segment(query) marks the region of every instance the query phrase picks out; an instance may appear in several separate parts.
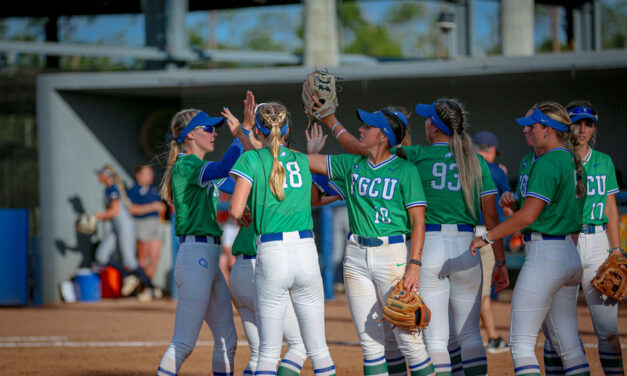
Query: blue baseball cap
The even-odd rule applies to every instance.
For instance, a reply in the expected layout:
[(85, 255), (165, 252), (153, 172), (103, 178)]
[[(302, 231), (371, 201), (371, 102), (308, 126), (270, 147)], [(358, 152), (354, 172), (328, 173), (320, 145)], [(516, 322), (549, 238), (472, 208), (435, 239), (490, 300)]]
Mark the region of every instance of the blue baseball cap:
[(452, 131), (441, 119), (438, 115), (435, 106), (436, 102), (434, 101), (431, 105), (423, 104), (417, 104), (415, 108), (417, 114), (424, 117), (430, 118), (433, 124), (441, 131), (447, 135), (452, 135)]
[(517, 123), (522, 126), (531, 126), (536, 123), (542, 124), (563, 132), (567, 132), (569, 129), (568, 125), (555, 120), (551, 118), (536, 108), (529, 116), (516, 119)]
[(200, 112), (195, 115), (177, 137), (177, 142), (182, 143), (189, 132), (190, 132), (197, 127), (202, 126), (209, 126), (218, 127), (224, 124), (225, 118), (223, 117), (210, 117), (206, 112)]
[(475, 134), (474, 139), (475, 144), (480, 145), (495, 146), (498, 150), (498, 140), (497, 136), (493, 133), (488, 131), (482, 131)]
[[(364, 123), (370, 126), (378, 128), (382, 131), (387, 138), (391, 146), (394, 146), (398, 144), (396, 137), (393, 130), (382, 111), (378, 111), (371, 113), (357, 108), (356, 114), (359, 119)], [(404, 116), (400, 119), (406, 123), (406, 119)], [(390, 111), (391, 114), (395, 112)]]
[(585, 106), (578, 106), (569, 110), (568, 113), (572, 123), (575, 123), (582, 119), (587, 118), (592, 120), (596, 124), (598, 120), (597, 114), (595, 110), (589, 107)]

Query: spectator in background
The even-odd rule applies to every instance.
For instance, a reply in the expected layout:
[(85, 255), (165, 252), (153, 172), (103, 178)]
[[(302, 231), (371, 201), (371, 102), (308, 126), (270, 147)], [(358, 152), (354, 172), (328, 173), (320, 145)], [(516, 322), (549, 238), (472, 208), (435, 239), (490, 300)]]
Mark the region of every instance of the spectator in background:
[[(232, 247), (239, 230), (239, 226), (235, 219), (229, 216), (227, 210), (221, 210), (218, 208), (217, 220), (223, 231), (221, 238), (221, 246), (222, 252), (220, 256), (219, 267), (223, 274), (228, 285), (230, 285), (230, 273), (237, 258), (232, 254)], [(230, 200), (230, 195), (225, 192), (220, 192), (219, 199), (219, 205), (222, 203), (227, 204)]]
[[(129, 210), (133, 216), (136, 228), (137, 244), (137, 257), (139, 265), (143, 268), (148, 278), (153, 279), (157, 268), (161, 252), (160, 227), (161, 218), (167, 209), (166, 205), (162, 202), (157, 188), (152, 185), (154, 180), (154, 172), (152, 166), (148, 164), (139, 164), (135, 166), (135, 172), (136, 184), (128, 191), (127, 195), (131, 202)], [(155, 294), (158, 298), (161, 292), (155, 288)]]
[[(481, 309), (481, 318), (489, 338), (487, 349), (487, 353), (496, 353), (508, 350), (508, 345), (497, 333), (494, 322), (494, 317), (491, 302), (491, 286), (492, 273), (495, 263), (492, 247), (488, 245), (480, 249), (480, 254), (482, 262), (483, 276), (482, 298)], [(499, 153), (498, 148), (498, 138), (491, 132), (487, 131), (477, 132), (473, 140), (475, 144), (476, 152), (482, 156), (488, 164), (490, 172), (498, 191), (496, 199), (497, 203), (504, 191), (511, 191), (505, 170), (494, 162)], [(480, 225), (476, 227), (476, 232), (479, 237), (486, 229), (480, 216)], [(497, 209), (501, 223), (503, 220), (503, 209), (497, 204)]]
[[(133, 294), (140, 286), (151, 287), (150, 280), (137, 260), (135, 238), (135, 227), (128, 209), (130, 202), (126, 194), (123, 181), (112, 165), (106, 165), (96, 171), (99, 182), (105, 186), (104, 199), (106, 210), (93, 214), (99, 220), (109, 220), (111, 224), (111, 231), (107, 233), (97, 248), (95, 258), (100, 265), (108, 264), (119, 270), (123, 278), (123, 282), (120, 293), (123, 297)], [(122, 258), (122, 265), (111, 258), (118, 244)], [(140, 301), (143, 296), (138, 295)]]

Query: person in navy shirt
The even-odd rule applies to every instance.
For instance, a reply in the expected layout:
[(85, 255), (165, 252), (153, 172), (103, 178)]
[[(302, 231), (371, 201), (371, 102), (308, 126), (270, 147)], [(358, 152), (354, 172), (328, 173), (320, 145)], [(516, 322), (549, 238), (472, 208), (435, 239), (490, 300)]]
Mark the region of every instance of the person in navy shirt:
[[(491, 290), (490, 286), (492, 277), (492, 271), (495, 265), (495, 261), (492, 248), (488, 245), (480, 249), (480, 255), (482, 260), (483, 278), (481, 314), (481, 318), (489, 338), (487, 350), (488, 353), (496, 353), (508, 350), (508, 344), (498, 334), (494, 322), (494, 317), (491, 305)], [(493, 162), (499, 154), (498, 147), (498, 137), (491, 132), (487, 131), (477, 132), (473, 140), (477, 153), (484, 157), (489, 166), (490, 172), (498, 191), (496, 198), (497, 202), (502, 194), (507, 191), (511, 191), (506, 173), (501, 166)], [(480, 226), (477, 226), (476, 231), (480, 236), (486, 230), (482, 220), (482, 216), (480, 216)], [(503, 222), (503, 209), (497, 204), (497, 210), (499, 217), (499, 221)]]
[(154, 172), (152, 166), (148, 164), (139, 164), (135, 166), (135, 173), (136, 183), (127, 193), (131, 202), (130, 211), (135, 223), (137, 246), (137, 257), (139, 265), (143, 268), (149, 278), (152, 280), (155, 274), (158, 264), (161, 252), (160, 227), (161, 218), (167, 209), (167, 207), (162, 201), (158, 189), (152, 185), (154, 178)]

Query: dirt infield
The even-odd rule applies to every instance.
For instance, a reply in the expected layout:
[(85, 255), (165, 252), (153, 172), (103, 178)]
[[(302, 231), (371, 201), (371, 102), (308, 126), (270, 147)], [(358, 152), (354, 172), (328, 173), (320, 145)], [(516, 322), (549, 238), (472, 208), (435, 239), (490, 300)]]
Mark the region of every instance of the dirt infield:
[[(4, 375), (92, 375), (97, 376), (154, 375), (161, 356), (167, 346), (173, 331), (176, 303), (167, 299), (143, 304), (130, 298), (91, 304), (57, 305), (39, 308), (0, 308), (0, 373)], [(356, 335), (345, 299), (341, 295), (337, 300), (326, 304), (326, 324), (327, 337), (338, 375), (360, 375), (362, 371), (362, 358)], [(201, 332), (198, 345), (181, 370), (180, 375), (209, 375), (211, 368), (211, 334), (206, 325)], [(581, 306), (579, 310), (579, 327), (593, 375), (602, 375), (594, 335), (587, 307)], [(510, 353), (488, 354), (489, 375), (514, 375)], [(236, 375), (241, 375), (248, 359), (249, 353), (242, 327), (236, 314), (236, 323), (239, 339), (235, 365)], [(509, 317), (509, 303), (494, 302), (497, 328), (503, 337), (507, 336)], [(627, 309), (622, 308), (619, 312), (619, 326), (624, 358), (627, 353)], [(313, 375), (311, 364), (308, 360), (303, 369), (302, 375)], [(542, 347), (537, 347), (537, 354), (542, 363)], [(540, 334), (539, 345), (544, 340)]]

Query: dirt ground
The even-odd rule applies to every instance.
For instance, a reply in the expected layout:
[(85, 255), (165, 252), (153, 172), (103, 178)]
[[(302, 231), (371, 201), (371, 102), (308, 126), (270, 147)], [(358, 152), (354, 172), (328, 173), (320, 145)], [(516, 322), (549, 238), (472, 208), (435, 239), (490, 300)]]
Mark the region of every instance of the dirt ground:
[[(173, 331), (176, 302), (165, 299), (144, 304), (130, 298), (88, 304), (84, 303), (57, 305), (42, 307), (0, 308), (0, 375), (92, 375), (97, 376), (154, 375), (161, 356), (167, 347)], [(338, 375), (360, 375), (362, 371), (362, 357), (345, 298), (341, 296), (326, 305), (326, 334)], [(182, 367), (180, 375), (210, 375), (211, 334), (206, 325), (202, 330), (195, 350)], [(602, 375), (596, 346), (596, 342), (587, 307), (579, 306), (579, 327), (593, 375)], [(510, 353), (498, 354), (488, 354), (489, 375), (514, 375)], [(239, 316), (235, 315), (239, 339), (235, 362), (235, 375), (241, 375), (248, 359), (249, 353)], [(497, 329), (503, 337), (507, 337), (509, 318), (509, 303), (494, 302)], [(627, 309), (621, 308), (619, 312), (619, 329), (623, 350), (623, 358), (627, 353)], [(541, 362), (543, 337), (540, 333), (538, 340), (537, 355)], [(308, 360), (303, 369), (302, 375), (313, 375), (311, 364)]]

